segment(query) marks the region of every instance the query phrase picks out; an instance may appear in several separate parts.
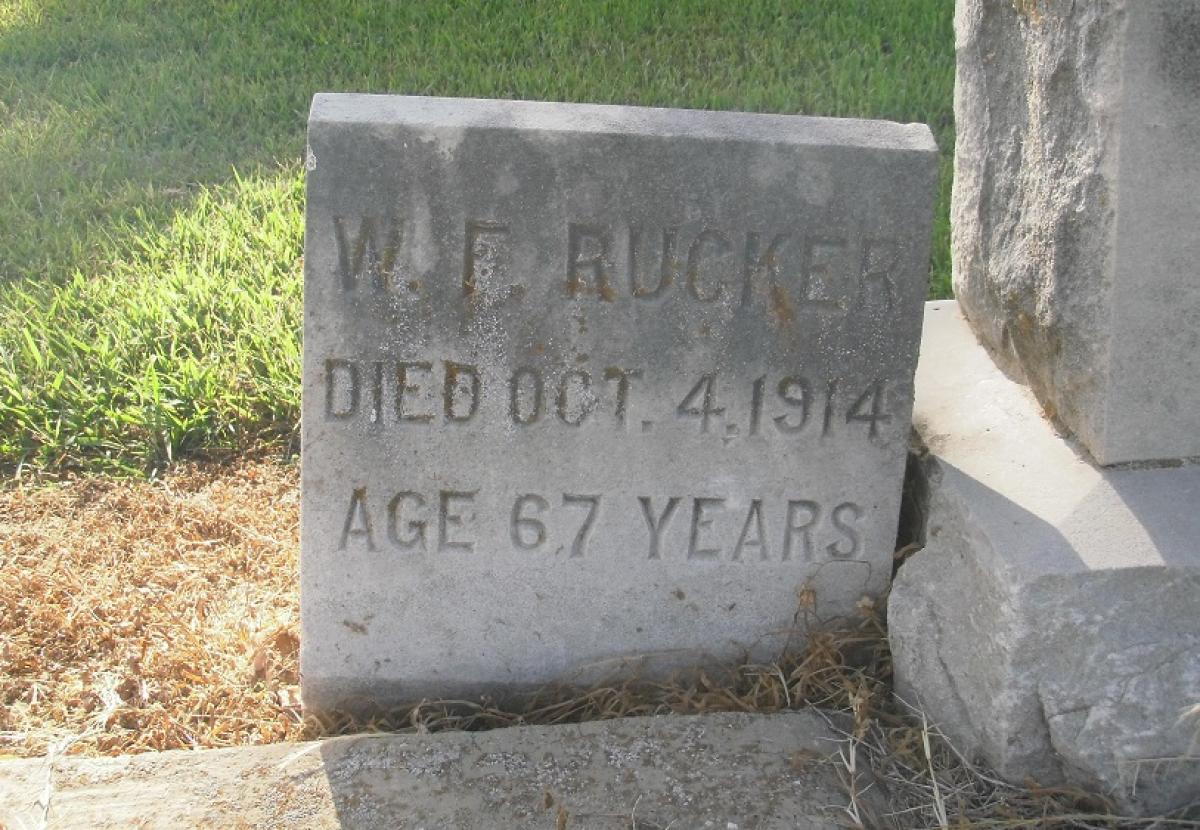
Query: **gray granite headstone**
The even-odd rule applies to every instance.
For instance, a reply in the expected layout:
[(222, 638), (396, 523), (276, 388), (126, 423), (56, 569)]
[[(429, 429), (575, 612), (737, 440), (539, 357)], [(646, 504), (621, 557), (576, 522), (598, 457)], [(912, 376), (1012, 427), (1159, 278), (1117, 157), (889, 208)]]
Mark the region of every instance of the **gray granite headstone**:
[(418, 698), (516, 690), (555, 681), (584, 682), (615, 671), (650, 674), (737, 656), (768, 658), (814, 623), (854, 613), (857, 601), (889, 584), (927, 271), (937, 152), (927, 127), (855, 120), (520, 102), (322, 94), (314, 99), (309, 124), (305, 290), (302, 533), (303, 698), (309, 710), (368, 709)]

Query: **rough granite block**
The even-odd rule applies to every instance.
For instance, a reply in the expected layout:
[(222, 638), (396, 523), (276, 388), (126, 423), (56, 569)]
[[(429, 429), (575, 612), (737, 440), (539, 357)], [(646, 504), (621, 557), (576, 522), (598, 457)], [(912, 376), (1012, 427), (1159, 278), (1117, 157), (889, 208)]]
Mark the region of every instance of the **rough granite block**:
[(924, 492), (926, 546), (900, 567), (889, 600), (888, 617), (898, 693), (921, 706), (964, 752), (981, 756), (1007, 778), (1019, 784), (1029, 777), (1047, 786), (1065, 783), (1106, 791), (1125, 809), (1149, 814), (1200, 801), (1200, 718), (1184, 715), (1200, 702), (1200, 464), (1161, 469), (1107, 469), (1095, 466), (1075, 443), (1055, 433), (1029, 389), (1006, 378), (979, 344), (952, 301), (928, 304), (913, 421), (929, 452), (917, 466), (916, 490)]
[(618, 671), (652, 675), (710, 660), (773, 656), (787, 641), (803, 587), (814, 589), (821, 620), (853, 613), (860, 596), (880, 594), (889, 583), (924, 294), (937, 153), (925, 126), (783, 116), (519, 102), (322, 94), (314, 99), (309, 126), (305, 291), (302, 517), (302, 682), (305, 707), (364, 709), (434, 696), (500, 693), (555, 681), (582, 682)]
[(1062, 421), (1101, 464), (1200, 457), (1200, 197), (1200, 4), (1192, 0), (1100, 0), (1014, 4), (997, 0), (960, 0), (956, 5), (957, 75), (955, 100), (956, 150), (952, 212), (954, 292), (975, 330), (1011, 373), (1024, 376), (1047, 411)]

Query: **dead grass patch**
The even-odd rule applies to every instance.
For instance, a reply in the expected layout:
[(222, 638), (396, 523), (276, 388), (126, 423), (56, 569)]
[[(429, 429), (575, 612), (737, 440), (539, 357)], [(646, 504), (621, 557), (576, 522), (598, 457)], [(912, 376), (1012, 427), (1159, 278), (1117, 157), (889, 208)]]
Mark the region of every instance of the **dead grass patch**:
[[(743, 664), (665, 684), (630, 680), (585, 689), (547, 689), (503, 706), (483, 701), (424, 701), (364, 722), (348, 717), (303, 720), (299, 708), (298, 469), (260, 458), (227, 464), (186, 463), (156, 482), (86, 478), (0, 489), (0, 755), (123, 754), (165, 749), (227, 747), (375, 730), (398, 731), (476, 730), (524, 724), (555, 724), (626, 716), (723, 711), (774, 712), (815, 705), (842, 713), (845, 742), (833, 759), (795, 758), (795, 764), (837, 763), (852, 801), (846, 824), (860, 827), (1059, 828), (1197, 827), (1191, 819), (1121, 819), (1104, 800), (1083, 791), (1010, 786), (960, 757), (920, 715), (900, 708), (891, 694), (885, 622), (872, 602), (861, 603), (858, 618), (813, 634), (804, 650), (767, 665)], [(889, 814), (870, 814), (868, 800), (856, 797), (865, 785), (884, 789)], [(813, 598), (802, 593), (797, 602), (800, 622), (812, 611)]]
[(302, 729), (298, 706), (298, 479), (296, 467), (260, 460), (227, 465), (189, 463), (157, 482), (88, 477), (42, 485), (8, 487), (0, 497), (0, 752), (24, 756), (42, 754), (60, 741), (71, 740), (73, 754), (119, 754), (152, 750), (230, 746), (299, 738)]

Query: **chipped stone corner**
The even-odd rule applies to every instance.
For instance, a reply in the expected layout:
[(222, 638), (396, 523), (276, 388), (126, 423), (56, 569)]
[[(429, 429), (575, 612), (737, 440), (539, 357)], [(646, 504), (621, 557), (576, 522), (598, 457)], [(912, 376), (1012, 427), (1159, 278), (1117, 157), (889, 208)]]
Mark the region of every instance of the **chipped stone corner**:
[[(972, 522), (970, 503), (945, 483), (946, 470), (934, 454), (911, 459), (908, 492), (925, 497), (924, 506), (911, 517), (924, 526), (910, 526), (923, 545), (898, 568), (888, 604), (889, 631), (896, 677), (896, 690), (901, 699), (931, 718), (932, 723), (964, 755), (984, 758), (1000, 772), (1047, 754), (1048, 742), (1026, 730), (1018, 740), (1009, 735), (1014, 720), (1037, 721), (1030, 688), (1009, 687), (1021, 634), (1018, 608), (1021, 586), (1010, 584), (987, 566), (995, 554), (989, 541)], [(1036, 764), (1048, 781), (1061, 778), (1057, 769)], [(973, 555), (982, 549), (988, 552), (983, 558)]]
[(966, 756), (981, 759), (1008, 781), (1071, 786), (1105, 795), (1122, 811), (1146, 816), (1200, 803), (1200, 736), (1180, 715), (1196, 706), (1200, 681), (1200, 523), (1188, 507), (1200, 489), (1200, 467), (1185, 465), (1167, 469), (1104, 470), (1089, 463), (1053, 430), (1026, 389), (1002, 376), (951, 304), (927, 312), (924, 354), (941, 356), (918, 367), (915, 421), (921, 449), (909, 462), (907, 532), (924, 545), (899, 565), (889, 600), (888, 616), (897, 694), (920, 710)]

